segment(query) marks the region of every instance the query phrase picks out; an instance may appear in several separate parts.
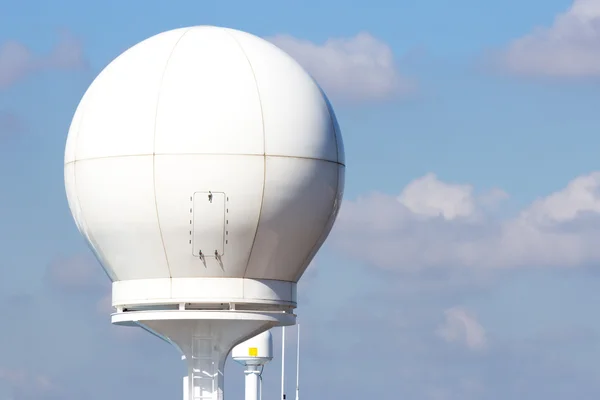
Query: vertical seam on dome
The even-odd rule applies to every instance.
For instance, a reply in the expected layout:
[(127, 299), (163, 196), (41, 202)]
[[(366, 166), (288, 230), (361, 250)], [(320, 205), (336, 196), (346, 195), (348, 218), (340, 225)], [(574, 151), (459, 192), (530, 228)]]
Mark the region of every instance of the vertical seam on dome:
[(248, 269), (256, 242), (262, 217), (266, 186), (267, 163), (266, 146), (266, 139), (264, 118), (264, 114), (260, 92), (259, 86), (253, 66), (248, 56), (243, 47), (233, 34), (227, 28), (222, 28), (234, 41), (237, 44), (247, 61), (254, 79), (261, 112), (263, 143), (263, 186), (262, 190), (261, 201), (257, 223), (255, 234), (251, 245), (250, 250), (244, 271), (243, 277), (246, 278)]
[[(323, 97), (323, 101), (324, 101), (327, 108), (330, 119), (331, 126), (334, 133), (334, 138), (336, 149), (336, 161), (341, 164), (340, 155), (340, 150), (338, 140), (338, 131), (336, 128), (336, 123), (335, 123), (337, 119), (334, 114), (335, 114), (333, 110), (333, 106), (324, 91), (317, 82), (314, 78), (312, 78), (315, 85), (316, 85)], [(341, 137), (341, 132), (340, 135)]]
[[(305, 264), (308, 260), (309, 262), (301, 272), (300, 276), (296, 276), (293, 278), (296, 283), (298, 282), (301, 276), (306, 270), (308, 266), (317, 253), (317, 246), (319, 246), (319, 243), (323, 244), (325, 240), (323, 237), (331, 221), (331, 226), (327, 235), (330, 233), (335, 221), (330, 220), (337, 216), (336, 209), (335, 205), (338, 197), (340, 186), (340, 167), (346, 168), (338, 163), (336, 166), (336, 175), (337, 179), (336, 184), (336, 189), (334, 193), (334, 197), (332, 203), (332, 209), (326, 220), (326, 222), (317, 239), (304, 259), (302, 264)], [(338, 208), (338, 212), (341, 205), (339, 203)], [(341, 198), (340, 201), (341, 204)]]
[(104, 272), (112, 282), (118, 281), (119, 279), (115, 271), (108, 266), (104, 265), (102, 258), (96, 248), (94, 236), (87, 228), (87, 224), (83, 208), (80, 201), (77, 183), (77, 152), (80, 135), (80, 130), (87, 112), (87, 105), (86, 96), (89, 91), (91, 97), (91, 84), (90, 86), (82, 98), (80, 106), (83, 106), (81, 117), (77, 129), (77, 136), (75, 139), (75, 148), (73, 160), (73, 178), (75, 189), (75, 195), (77, 203), (77, 207), (79, 208), (85, 234), (84, 235), (88, 246), (95, 257), (96, 257)]
[(156, 125), (158, 112), (160, 101), (160, 96), (165, 75), (171, 58), (178, 44), (189, 31), (194, 28), (190, 27), (185, 31), (175, 43), (166, 61), (162, 74), (158, 90), (158, 93), (155, 111), (153, 139), (152, 168), (153, 178), (153, 187), (155, 208), (159, 232), (169, 274), (169, 278), (173, 278), (168, 256), (165, 244), (164, 237), (161, 226), (156, 193)]
[[(337, 199), (340, 186), (340, 165), (344, 165), (340, 163), (338, 139), (338, 133), (336, 129), (336, 125), (334, 120), (335, 116), (333, 114), (333, 107), (331, 104), (324, 91), (313, 77), (311, 76), (313, 82), (321, 93), (323, 100), (328, 111), (330, 122), (334, 136), (334, 140), (336, 148), (336, 162), (337, 166), (336, 171), (337, 180), (336, 185), (335, 195), (332, 202), (332, 209), (321, 232), (302, 263), (305, 264), (310, 259), (315, 257), (316, 253), (315, 249), (322, 240), (322, 238), (332, 218), (336, 215), (335, 204)], [(293, 278), (297, 282), (302, 275)], [(303, 274), (308, 266), (308, 264), (302, 272)], [(337, 206), (341, 208), (341, 204)], [(333, 223), (331, 229), (333, 228)]]

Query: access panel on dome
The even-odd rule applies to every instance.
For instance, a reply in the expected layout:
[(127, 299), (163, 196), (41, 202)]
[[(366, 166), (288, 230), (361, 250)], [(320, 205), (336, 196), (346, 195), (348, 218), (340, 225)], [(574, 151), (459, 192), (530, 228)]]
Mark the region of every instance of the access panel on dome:
[(192, 199), (192, 205), (190, 209), (192, 226), (190, 231), (193, 255), (197, 257), (206, 258), (212, 257), (219, 259), (224, 253), (225, 244), (228, 235), (227, 228), (228, 223), (227, 218), (227, 199), (225, 193), (208, 191), (208, 192), (195, 192)]

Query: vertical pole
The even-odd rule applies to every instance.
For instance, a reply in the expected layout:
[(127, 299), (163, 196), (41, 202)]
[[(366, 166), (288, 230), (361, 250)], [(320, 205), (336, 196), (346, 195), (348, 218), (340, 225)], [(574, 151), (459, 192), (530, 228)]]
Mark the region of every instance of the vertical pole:
[(282, 362), (281, 367), (282, 365), (281, 376), (281, 400), (285, 400), (285, 326), (283, 326), (282, 329)]
[(184, 376), (183, 379), (183, 400), (190, 400), (190, 387), (188, 383), (188, 376)]
[(297, 336), (296, 363), (296, 396), (295, 400), (299, 400), (299, 381), (300, 353), (300, 325), (298, 322), (297, 327)]
[(245, 400), (258, 400), (259, 396), (260, 376), (258, 367), (254, 366), (248, 366), (245, 372)]

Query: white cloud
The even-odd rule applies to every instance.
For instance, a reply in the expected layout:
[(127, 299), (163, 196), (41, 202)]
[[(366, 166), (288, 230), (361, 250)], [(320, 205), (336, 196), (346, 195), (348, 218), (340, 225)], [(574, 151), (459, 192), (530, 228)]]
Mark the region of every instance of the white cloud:
[(487, 344), (486, 334), (485, 330), (473, 314), (461, 307), (454, 307), (444, 311), (445, 319), (443, 324), (438, 327), (436, 334), (444, 340), (450, 343), (459, 343), (464, 345), (471, 350), (482, 350), (486, 348)]
[(571, 221), (585, 213), (596, 214), (600, 214), (600, 172), (595, 172), (586, 176), (582, 176), (575, 179), (568, 184), (566, 188), (545, 198), (535, 201), (533, 205), (523, 213), (523, 218), (529, 219), (533, 219), (535, 223), (542, 225), (554, 224)]
[(472, 194), (472, 187), (469, 185), (457, 185), (447, 184), (438, 180), (435, 174), (429, 173), (423, 177), (413, 181), (407, 185), (397, 200), (413, 213), (430, 217), (440, 216), (446, 220), (452, 220), (456, 218), (469, 216), (473, 214), (475, 210), (475, 203)]
[(33, 73), (43, 70), (53, 69), (66, 70), (77, 70), (87, 68), (87, 62), (83, 54), (83, 49), (80, 42), (67, 31), (60, 32), (60, 40), (47, 55), (36, 55), (25, 45), (17, 41), (11, 40), (0, 44), (0, 89), (4, 89)]
[(565, 77), (600, 76), (600, 0), (574, 0), (570, 8), (557, 16), (551, 27), (538, 27), (530, 33), (512, 42), (505, 50), (498, 52), (492, 56), (493, 61), (512, 73), (526, 75), (554, 76)]
[(364, 32), (350, 38), (332, 38), (321, 44), (316, 44), (309, 41), (298, 39), (288, 35), (278, 35), (267, 39), (290, 54), (310, 73), (329, 95), (354, 101), (384, 99), (400, 94), (406, 94), (412, 92), (415, 87), (413, 82), (399, 73), (391, 48), (385, 43)]
[(563, 189), (546, 197), (538, 199), (513, 217), (502, 219), (492, 213), (490, 205), (508, 197), (505, 193), (497, 189), (478, 195), (470, 185), (443, 183), (431, 173), (408, 184), (398, 197), (376, 193), (350, 201), (345, 201), (332, 235), (331, 243), (346, 254), (377, 266), (389, 269), (416, 269), (426, 267), (486, 267), (490, 268), (531, 267), (574, 267), (600, 262), (600, 171), (574, 179)]

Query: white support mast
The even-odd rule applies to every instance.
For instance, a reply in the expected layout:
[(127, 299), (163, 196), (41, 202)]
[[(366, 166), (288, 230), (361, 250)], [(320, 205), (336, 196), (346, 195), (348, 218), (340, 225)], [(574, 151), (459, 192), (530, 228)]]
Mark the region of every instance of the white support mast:
[(245, 400), (259, 400), (262, 396), (262, 375), (265, 364), (271, 361), (273, 357), (273, 350), (272, 335), (270, 331), (266, 331), (234, 347), (232, 351), (232, 357), (234, 361), (246, 367), (244, 372), (245, 376)]

